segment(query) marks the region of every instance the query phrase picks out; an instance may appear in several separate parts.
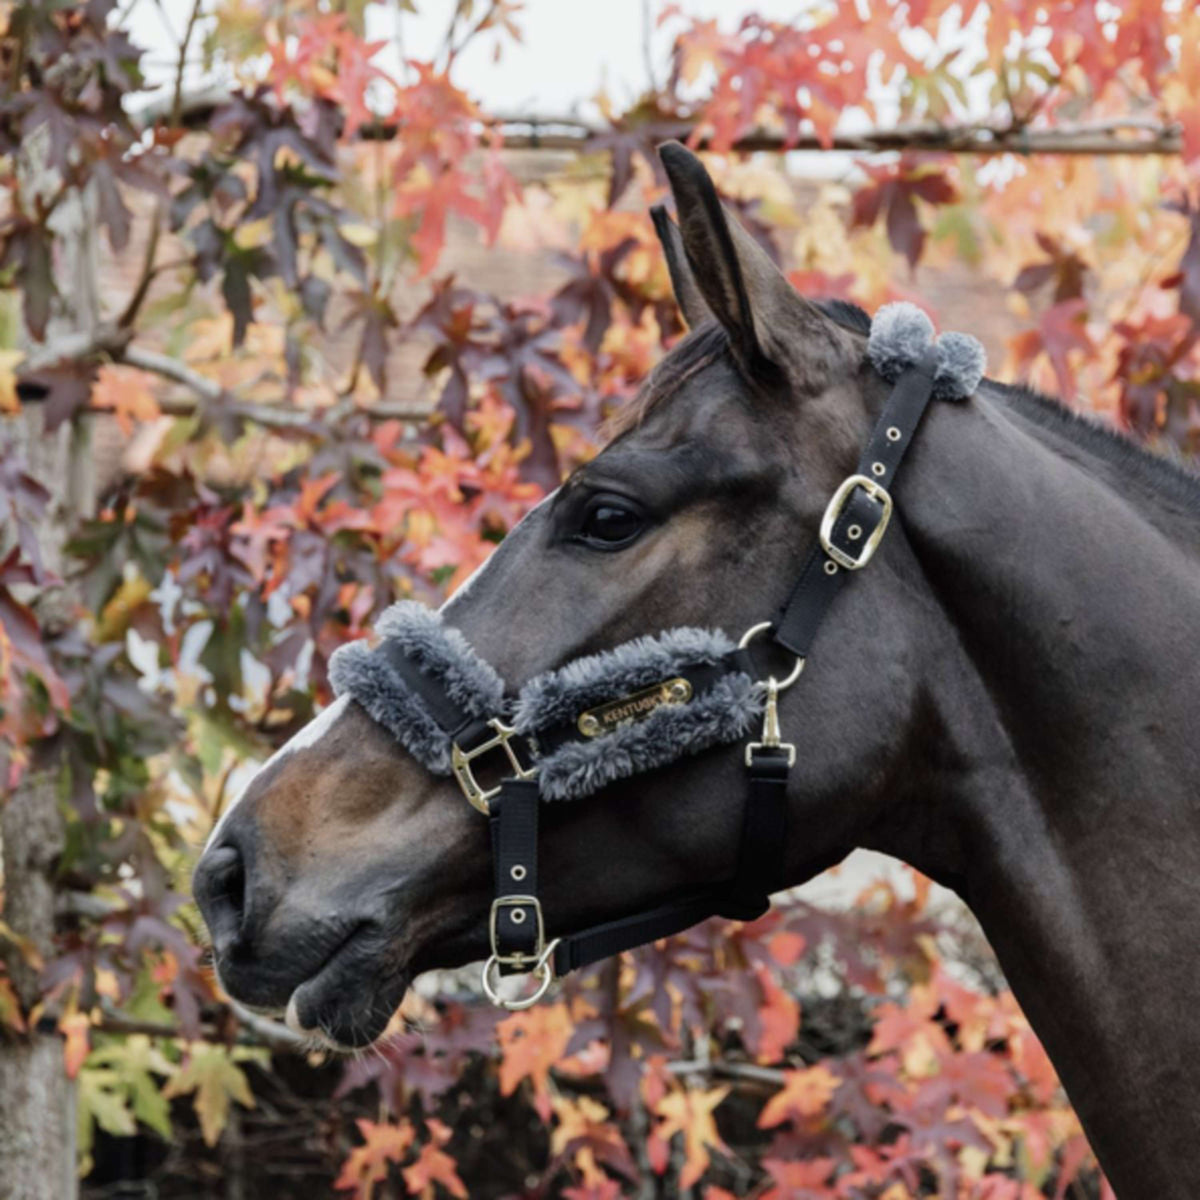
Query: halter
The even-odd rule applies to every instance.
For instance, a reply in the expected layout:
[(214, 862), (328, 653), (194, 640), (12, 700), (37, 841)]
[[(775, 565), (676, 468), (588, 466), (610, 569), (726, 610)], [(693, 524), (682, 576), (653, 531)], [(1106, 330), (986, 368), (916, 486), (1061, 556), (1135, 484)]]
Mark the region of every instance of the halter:
[[(754, 624), (736, 645), (721, 631), (682, 627), (574, 660), (530, 680), (514, 695), (496, 672), (442, 616), (412, 601), (395, 604), (381, 616), (375, 649), (360, 641), (339, 648), (329, 663), (334, 692), (350, 695), (430, 772), (455, 778), (469, 803), (489, 818), (495, 894), (487, 924), (491, 954), (483, 969), (482, 988), (493, 1004), (511, 1010), (527, 1008), (542, 998), (554, 977), (634, 947), (674, 934), (714, 915), (751, 921), (769, 909), (769, 895), (785, 886), (786, 790), (797, 747), (781, 738), (777, 696), (798, 681), (821, 622), (849, 578), (872, 560), (892, 519), (895, 476), (931, 398), (958, 400), (973, 394), (983, 376), (983, 346), (967, 335), (948, 333), (935, 340), (928, 316), (909, 303), (882, 308), (873, 320), (867, 351), (872, 367), (894, 386), (857, 465), (830, 500), (799, 578), (775, 619)], [(548, 939), (537, 881), (539, 803), (582, 798), (622, 779), (749, 736), (761, 716), (761, 733), (743, 748), (748, 787), (734, 877), (694, 889), (648, 911)], [(785, 677), (762, 677), (752, 655), (760, 639), (794, 657)], [(536, 986), (519, 1000), (499, 996), (498, 978), (526, 973)], [(485, 764), (492, 768), (493, 782), (481, 781)]]

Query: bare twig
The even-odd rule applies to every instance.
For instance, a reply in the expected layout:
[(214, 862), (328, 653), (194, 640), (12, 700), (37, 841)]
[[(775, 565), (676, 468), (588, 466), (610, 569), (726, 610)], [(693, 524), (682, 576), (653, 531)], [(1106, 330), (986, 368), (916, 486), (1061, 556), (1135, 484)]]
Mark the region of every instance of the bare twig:
[[(306, 1052), (312, 1048), (309, 1040), (278, 1021), (253, 1013), (236, 1004), (232, 1006), (240, 1025), (252, 1035), (248, 1040), (275, 1050), (294, 1052)], [(186, 1036), (176, 1023), (151, 1021), (133, 1018), (105, 1008), (98, 1023), (99, 1030), (125, 1035), (144, 1034), (152, 1037), (179, 1038)], [(208, 1026), (202, 1026), (202, 1032), (209, 1036), (216, 1036), (218, 1031)]]
[(177, 127), (181, 119), (183, 100), (183, 85), (187, 62), (187, 56), (191, 40), (202, 11), (203, 0), (194, 0), (192, 11), (182, 40), (180, 44), (179, 55), (171, 108), (171, 124)]
[(175, 382), (193, 393), (194, 398), (176, 396), (160, 398), (159, 407), (165, 415), (185, 417), (204, 413), (207, 408), (219, 406), (222, 413), (276, 429), (299, 429), (319, 421), (334, 422), (358, 412), (373, 421), (394, 420), (412, 422), (427, 422), (435, 411), (428, 405), (382, 402), (364, 408), (348, 397), (325, 409), (307, 410), (294, 407), (282, 393), (278, 402), (245, 402), (216, 382), (169, 355), (130, 344), (132, 330), (106, 325), (89, 332), (72, 333), (42, 345), (19, 365), (22, 379), (35, 379), (38, 374), (65, 362), (85, 363), (94, 360), (122, 363)]
[(694, 1059), (668, 1063), (667, 1068), (673, 1075), (710, 1075), (714, 1077), (748, 1081), (773, 1087), (782, 1087), (786, 1082), (786, 1071), (778, 1068), (771, 1068), (719, 1059)]
[(161, 232), (163, 215), (163, 206), (161, 202), (155, 205), (144, 255), (142, 268), (137, 285), (124, 310), (116, 322), (119, 329), (128, 329), (132, 327), (144, 303), (150, 287), (157, 273), (155, 262)]
[(127, 346), (120, 357), (127, 364), (172, 380), (183, 385), (203, 400), (212, 403), (220, 401), (227, 393), (221, 385), (188, 367), (183, 363), (167, 355), (133, 346)]

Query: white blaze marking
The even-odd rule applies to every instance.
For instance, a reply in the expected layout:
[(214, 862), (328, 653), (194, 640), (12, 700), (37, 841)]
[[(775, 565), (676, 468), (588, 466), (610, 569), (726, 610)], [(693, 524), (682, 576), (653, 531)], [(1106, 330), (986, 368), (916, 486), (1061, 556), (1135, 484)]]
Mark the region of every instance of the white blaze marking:
[(313, 746), (327, 733), (350, 702), (350, 696), (346, 693), (335, 700), (304, 726), (255, 771), (253, 775), (240, 790), (234, 800), (228, 804), (209, 837), (207, 845), (211, 845), (228, 817), (244, 796), (258, 775), (293, 752)]

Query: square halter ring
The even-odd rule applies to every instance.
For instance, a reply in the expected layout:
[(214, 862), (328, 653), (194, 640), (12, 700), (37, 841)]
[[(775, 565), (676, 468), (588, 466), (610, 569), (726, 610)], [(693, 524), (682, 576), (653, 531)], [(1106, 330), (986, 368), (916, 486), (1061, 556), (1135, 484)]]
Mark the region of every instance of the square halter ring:
[[(819, 538), (822, 548), (831, 559), (846, 570), (859, 570), (870, 561), (882, 539), (893, 511), (892, 497), (884, 486), (865, 475), (855, 474), (848, 477), (841, 483), (828, 504), (820, 525)], [(878, 522), (865, 541), (857, 556), (850, 554), (835, 544), (832, 539), (835, 528), (856, 489), (864, 490), (870, 499), (882, 504), (882, 513)]]
[(489, 789), (483, 788), (474, 775), (472, 764), (475, 760), (498, 749), (503, 749), (513, 773), (519, 779), (525, 780), (534, 778), (537, 773), (536, 765), (525, 767), (511, 743), (517, 734), (514, 728), (495, 718), (486, 723), (495, 731), (495, 736), (465, 751), (455, 741), (451, 748), (451, 765), (453, 774), (465, 796), (472, 806), (485, 815), (489, 815), (491, 802), (500, 792), (501, 788), (499, 784)]

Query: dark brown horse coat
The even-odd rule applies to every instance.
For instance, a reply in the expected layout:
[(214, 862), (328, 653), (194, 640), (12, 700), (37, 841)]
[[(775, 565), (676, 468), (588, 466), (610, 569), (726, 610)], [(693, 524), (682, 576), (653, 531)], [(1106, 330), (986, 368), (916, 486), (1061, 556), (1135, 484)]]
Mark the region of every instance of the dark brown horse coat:
[[(1016, 994), (1053, 1059), (1121, 1200), (1184, 1200), (1200, 1187), (1200, 955), (1200, 726), (1192, 642), (1200, 615), (1200, 481), (1038, 398), (987, 383), (968, 402), (929, 411), (896, 494), (898, 512), (878, 557), (837, 601), (800, 683), (783, 698), (784, 734), (801, 748), (791, 783), (787, 879), (799, 884), (859, 845), (898, 855), (959, 892), (982, 921)], [(811, 541), (825, 503), (852, 464), (888, 389), (865, 361), (862, 318), (803, 300), (719, 207), (702, 167), (681, 149), (666, 152), (682, 233), (664, 230), (677, 293), (695, 332), (667, 356), (613, 442), (525, 520), (443, 614), (512, 685), (581, 653), (679, 625), (719, 626), (734, 636), (777, 610)], [(340, 700), (258, 774), (206, 850), (195, 880), (225, 987), (242, 1002), (287, 1010), (292, 1023), (343, 1045), (377, 1037), (415, 971), (483, 956), (490, 881), (485, 826), (450, 782), (427, 775), (355, 704)], [(579, 802), (548, 805), (543, 823), (541, 893), (551, 933), (649, 906), (676, 888), (730, 874), (740, 825), (741, 751), (720, 748)], [(618, 547), (592, 537), (600, 506), (625, 512), (616, 524), (635, 535)]]

